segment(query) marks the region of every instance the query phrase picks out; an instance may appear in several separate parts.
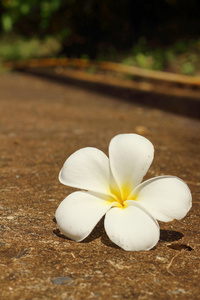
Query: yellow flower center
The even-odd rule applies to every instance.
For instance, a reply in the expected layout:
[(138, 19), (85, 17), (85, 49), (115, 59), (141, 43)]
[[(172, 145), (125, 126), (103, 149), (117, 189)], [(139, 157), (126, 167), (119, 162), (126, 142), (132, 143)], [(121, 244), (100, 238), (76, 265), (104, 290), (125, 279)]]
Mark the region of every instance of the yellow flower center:
[[(112, 195), (113, 198), (120, 204), (122, 208), (125, 207), (125, 203), (123, 203), (127, 200), (129, 200), (129, 197), (132, 190), (131, 189), (129, 184), (124, 184), (120, 186), (120, 191), (119, 188), (116, 186), (112, 186), (110, 187), (110, 191)], [(130, 200), (135, 200), (135, 196), (134, 199), (133, 198), (132, 196)]]

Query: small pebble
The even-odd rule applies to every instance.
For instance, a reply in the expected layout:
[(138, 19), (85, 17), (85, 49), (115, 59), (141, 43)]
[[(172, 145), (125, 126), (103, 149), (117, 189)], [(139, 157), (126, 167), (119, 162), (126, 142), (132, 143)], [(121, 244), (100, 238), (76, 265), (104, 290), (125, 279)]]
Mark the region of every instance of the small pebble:
[(60, 277), (56, 277), (53, 279), (52, 280), (53, 283), (57, 285), (63, 285), (72, 281), (72, 277), (68, 276), (67, 277), (61, 276)]

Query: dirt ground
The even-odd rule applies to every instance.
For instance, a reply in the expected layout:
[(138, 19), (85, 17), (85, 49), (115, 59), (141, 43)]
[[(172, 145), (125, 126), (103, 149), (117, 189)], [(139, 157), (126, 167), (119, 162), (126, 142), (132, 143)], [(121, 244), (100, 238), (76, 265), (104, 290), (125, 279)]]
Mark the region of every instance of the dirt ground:
[[(156, 109), (146, 107), (134, 102), (125, 102), (118, 98), (100, 94), (78, 87), (35, 77), (30, 75), (17, 73), (1, 74), (0, 82), (0, 195), (1, 222), (0, 249), (0, 279), (1, 299), (63, 299), (67, 300), (96, 299), (200, 299), (199, 275), (200, 239), (199, 225), (200, 203), (200, 121), (179, 116)], [(82, 147), (89, 146), (97, 147), (106, 153), (110, 139), (117, 133), (138, 132), (151, 140), (155, 147), (155, 158), (146, 178), (164, 174), (176, 175), (186, 181), (192, 191), (193, 199), (193, 207), (183, 220), (169, 223), (160, 223), (161, 231), (161, 239), (154, 249), (147, 252), (126, 252), (113, 244), (106, 235), (101, 221), (89, 238), (79, 244), (60, 235), (54, 217), (57, 206), (72, 190), (58, 182), (58, 174), (66, 158), (72, 153)]]

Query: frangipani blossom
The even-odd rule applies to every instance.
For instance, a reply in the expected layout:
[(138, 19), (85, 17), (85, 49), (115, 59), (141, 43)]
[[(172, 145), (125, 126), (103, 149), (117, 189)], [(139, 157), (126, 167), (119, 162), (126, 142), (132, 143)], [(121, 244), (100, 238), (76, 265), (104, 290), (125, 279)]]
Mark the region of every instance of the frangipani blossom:
[(59, 229), (64, 235), (73, 240), (77, 241), (81, 241), (87, 237), (102, 217), (105, 215), (104, 226), (107, 234), (110, 240), (125, 250), (130, 251), (148, 250), (155, 246), (159, 240), (160, 230), (157, 220), (167, 222), (175, 219), (179, 220), (185, 216), (191, 207), (192, 198), (188, 186), (179, 178), (172, 176), (161, 176), (153, 178), (141, 183), (152, 162), (154, 154), (154, 148), (151, 142), (142, 136), (135, 134), (121, 134), (114, 137), (111, 141), (109, 147), (109, 158), (101, 151), (95, 148), (89, 147), (78, 150), (68, 158), (60, 172), (59, 177), (60, 182), (71, 187), (82, 189), (82, 191), (73, 192), (62, 201), (56, 211), (56, 218)]

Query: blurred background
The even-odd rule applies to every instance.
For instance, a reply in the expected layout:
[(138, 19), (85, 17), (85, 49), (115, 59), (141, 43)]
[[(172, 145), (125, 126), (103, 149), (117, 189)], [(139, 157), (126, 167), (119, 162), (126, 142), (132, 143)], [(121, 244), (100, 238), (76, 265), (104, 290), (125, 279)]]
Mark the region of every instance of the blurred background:
[(90, 58), (99, 61), (112, 61), (154, 70), (161, 70), (183, 74), (200, 76), (200, 0), (194, 0), (134, 0), (120, 0), (116, 1), (110, 0), (29, 0), (1, 0), (0, 5), (0, 63), (11, 60), (15, 61), (32, 58), (57, 57)]

